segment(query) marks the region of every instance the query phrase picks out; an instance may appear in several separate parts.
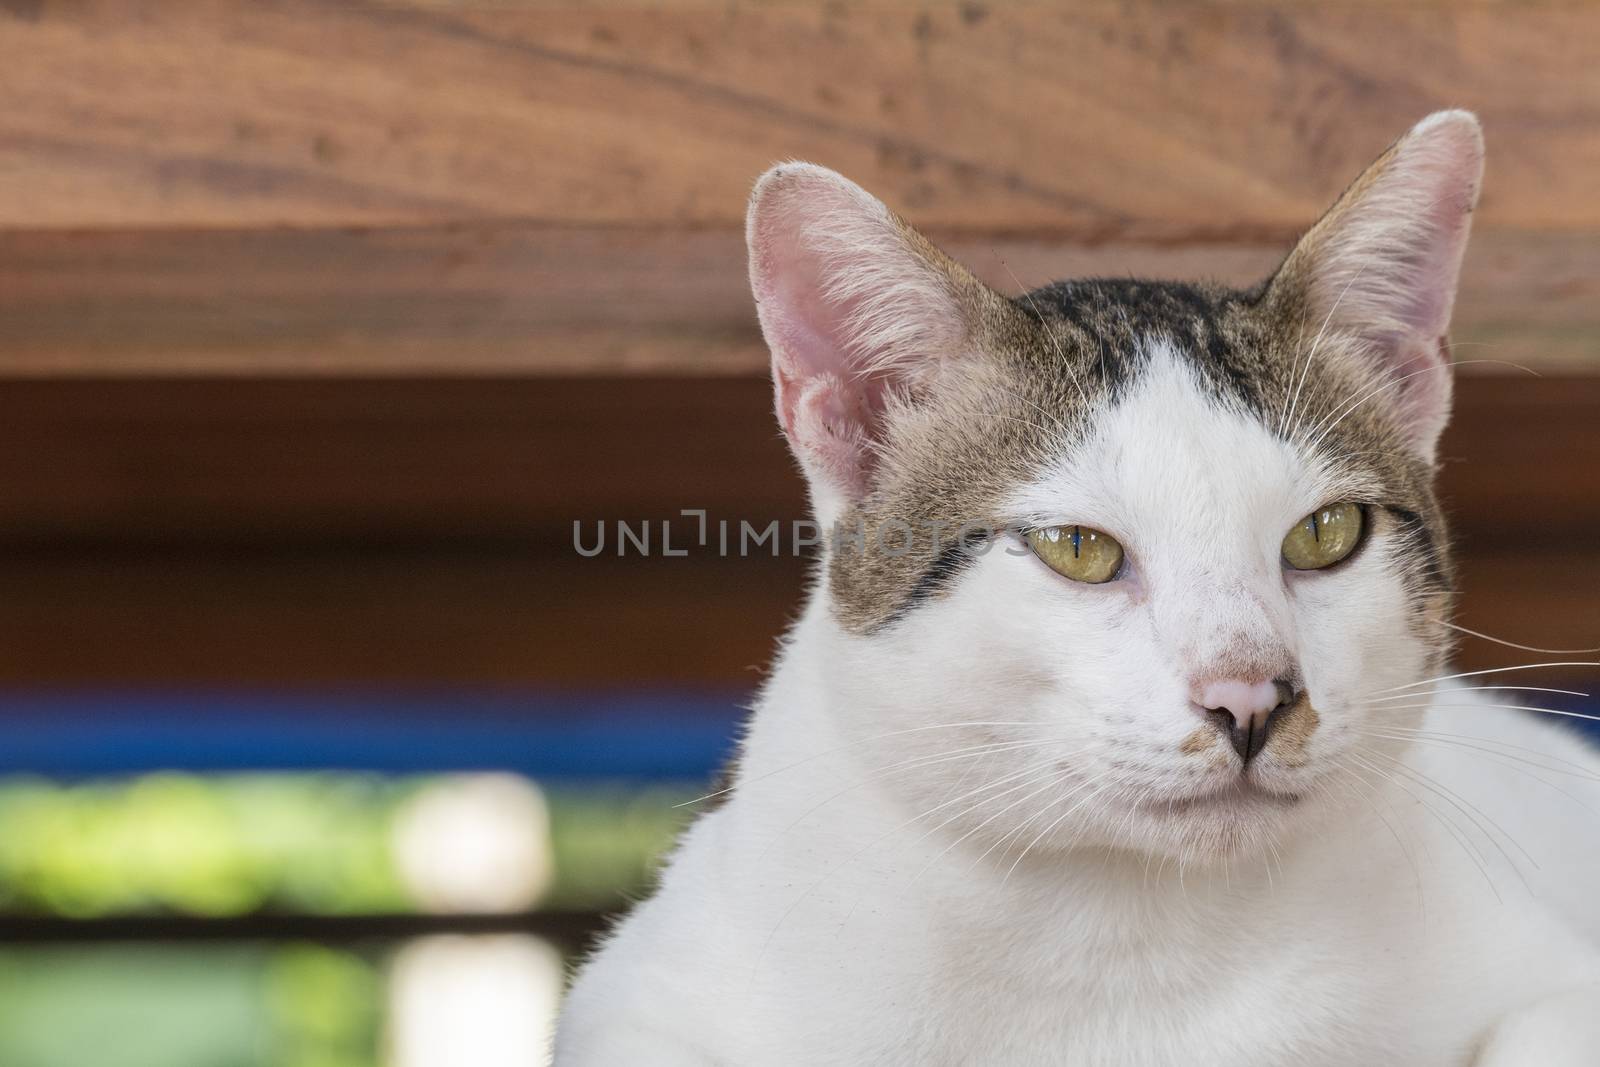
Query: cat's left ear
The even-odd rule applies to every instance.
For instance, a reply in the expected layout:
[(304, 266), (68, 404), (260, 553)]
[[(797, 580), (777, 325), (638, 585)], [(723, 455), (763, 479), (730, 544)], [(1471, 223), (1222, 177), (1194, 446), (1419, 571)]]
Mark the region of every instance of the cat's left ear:
[(1324, 331), (1356, 338), (1388, 381), (1374, 386), (1398, 414), (1410, 444), (1430, 463), (1449, 414), (1452, 381), (1447, 332), (1483, 168), (1483, 143), (1480, 124), (1470, 111), (1442, 111), (1426, 117), (1374, 162), (1300, 242), (1272, 281), (1269, 293), (1299, 306), (1309, 337)]
[(831, 170), (802, 162), (774, 166), (756, 183), (746, 220), (750, 278), (763, 332), (771, 352), (776, 411), (783, 429), (809, 480), (816, 514), (827, 525), (870, 490), (897, 401), (913, 401), (949, 366), (970, 350), (976, 312), (989, 291), (864, 189)]

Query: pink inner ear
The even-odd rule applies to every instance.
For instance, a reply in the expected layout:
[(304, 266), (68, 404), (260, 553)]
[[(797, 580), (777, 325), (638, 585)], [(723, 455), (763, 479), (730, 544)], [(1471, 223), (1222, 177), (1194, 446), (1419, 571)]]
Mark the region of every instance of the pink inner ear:
[(1444, 112), (1421, 121), (1396, 147), (1389, 165), (1351, 212), (1348, 254), (1357, 261), (1344, 266), (1345, 274), (1365, 261), (1367, 277), (1355, 287), (1366, 290), (1358, 303), (1382, 308), (1383, 317), (1410, 332), (1413, 342), (1424, 342), (1429, 358), (1437, 355), (1432, 342), (1447, 331), (1482, 171), (1482, 137), (1475, 119), (1462, 112)]
[(1341, 201), (1317, 229), (1311, 244), (1314, 303), (1325, 310), (1332, 325), (1365, 339), (1386, 374), (1398, 384), (1385, 394), (1399, 405), (1409, 437), (1429, 456), (1447, 419), (1451, 388), (1447, 331), (1482, 169), (1482, 139), (1476, 120), (1465, 112), (1441, 112), (1422, 121), (1381, 160), (1348, 200)]
[(1452, 168), (1448, 161), (1430, 158), (1426, 167), (1416, 165), (1417, 175), (1405, 175), (1420, 186), (1411, 195), (1421, 201), (1416, 208), (1417, 221), (1411, 239), (1415, 243), (1396, 254), (1400, 261), (1394, 271), (1396, 317), (1417, 335), (1433, 338), (1447, 332), (1455, 295), (1460, 266), (1468, 236), (1475, 189), (1468, 172), (1461, 174), (1459, 162)]
[[(860, 297), (845, 297), (830, 301), (824, 297), (824, 282), (815, 262), (796, 254), (793, 244), (766, 257), (771, 288), (762, 302), (763, 311), (771, 310), (772, 336), (769, 340), (774, 356), (774, 377), (778, 393), (780, 419), (786, 430), (791, 429), (798, 387), (811, 380), (828, 379), (830, 392), (844, 391), (855, 385), (872, 386), (864, 377), (858, 353), (853, 352), (848, 326), (858, 311)], [(846, 419), (854, 413), (869, 414), (876, 407), (842, 401), (835, 419)]]
[(1396, 379), (1400, 384), (1393, 390), (1405, 414), (1409, 436), (1427, 453), (1431, 453), (1434, 444), (1448, 422), (1453, 385), (1447, 338), (1441, 334), (1430, 341), (1414, 340), (1404, 347), (1394, 363)]
[(773, 365), (776, 409), (784, 431), (849, 497), (866, 492), (872, 442), (875, 437), (888, 390), (887, 376), (867, 370), (852, 347), (848, 327), (860, 298), (824, 299), (819, 282), (808, 278), (810, 264), (781, 262), (775, 266)]
[(909, 244), (888, 209), (846, 180), (820, 168), (798, 165), (777, 168), (761, 181), (753, 198), (748, 228), (752, 283), (765, 336), (772, 351), (776, 409), (782, 426), (808, 470), (852, 498), (866, 490), (890, 390), (907, 377), (908, 364), (940, 353), (955, 320), (948, 292)]
[(871, 423), (871, 417), (864, 411), (861, 393), (830, 374), (798, 380), (777, 379), (777, 390), (784, 428), (796, 448), (834, 487), (853, 499), (863, 495), (868, 489), (870, 444), (861, 428)]

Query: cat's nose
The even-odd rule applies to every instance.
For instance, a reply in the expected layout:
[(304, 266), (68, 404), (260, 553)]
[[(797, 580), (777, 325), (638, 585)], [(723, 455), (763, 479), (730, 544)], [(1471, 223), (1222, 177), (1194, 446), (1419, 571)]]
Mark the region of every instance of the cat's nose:
[(1293, 704), (1296, 695), (1293, 686), (1284, 679), (1269, 681), (1246, 681), (1242, 679), (1219, 679), (1205, 682), (1194, 695), (1195, 702), (1205, 715), (1224, 735), (1246, 763), (1263, 749), (1273, 728), (1282, 717), (1281, 713)]

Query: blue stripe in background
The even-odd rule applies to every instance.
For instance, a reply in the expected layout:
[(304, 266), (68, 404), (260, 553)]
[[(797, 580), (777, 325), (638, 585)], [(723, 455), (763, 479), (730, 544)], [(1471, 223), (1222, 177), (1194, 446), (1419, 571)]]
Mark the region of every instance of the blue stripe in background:
[(56, 692), (0, 692), (0, 772), (70, 777), (136, 773), (155, 770), (226, 771), (338, 769), (406, 773), (464, 770), (513, 770), (536, 777), (701, 779), (712, 776), (736, 746), (746, 695), (726, 692), (441, 694)]
[[(173, 770), (199, 771), (340, 770), (409, 773), (467, 770), (509, 770), (544, 778), (706, 779), (715, 774), (736, 747), (748, 694), (721, 692), (502, 693), (154, 692), (0, 692), (0, 772), (82, 777)], [(1600, 716), (1600, 701), (1552, 700), (1547, 707)], [(1572, 718), (1556, 720), (1600, 743), (1600, 723)]]

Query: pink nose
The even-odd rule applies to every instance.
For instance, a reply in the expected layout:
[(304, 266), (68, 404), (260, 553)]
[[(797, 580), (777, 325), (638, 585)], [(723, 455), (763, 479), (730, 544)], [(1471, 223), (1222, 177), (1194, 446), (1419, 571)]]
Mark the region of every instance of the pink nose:
[(1219, 679), (1204, 683), (1193, 696), (1197, 705), (1228, 738), (1243, 760), (1247, 762), (1265, 746), (1271, 726), (1278, 720), (1273, 713), (1293, 702), (1294, 690), (1286, 681), (1262, 681), (1248, 682), (1241, 679)]
[(1269, 681), (1247, 682), (1235, 679), (1209, 681), (1200, 692), (1197, 702), (1208, 711), (1228, 711), (1239, 726), (1247, 726), (1251, 718), (1265, 718), (1280, 702), (1280, 694), (1277, 684)]

